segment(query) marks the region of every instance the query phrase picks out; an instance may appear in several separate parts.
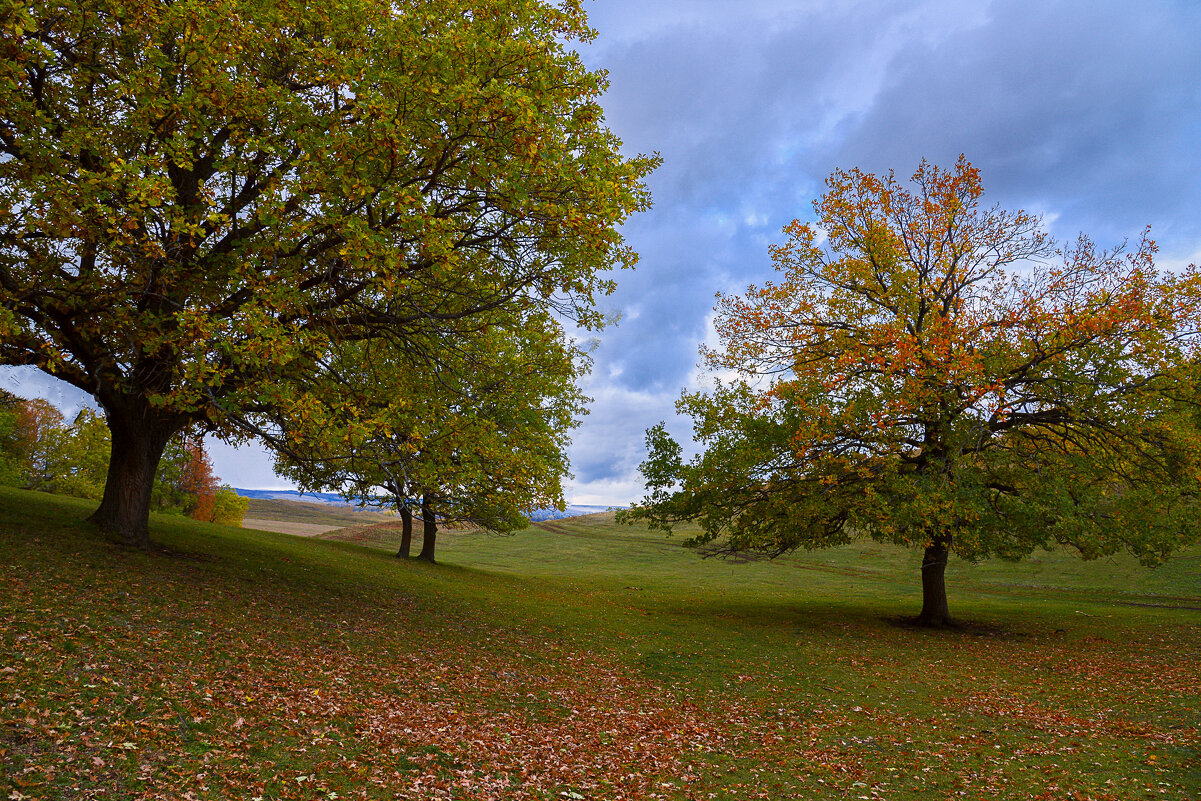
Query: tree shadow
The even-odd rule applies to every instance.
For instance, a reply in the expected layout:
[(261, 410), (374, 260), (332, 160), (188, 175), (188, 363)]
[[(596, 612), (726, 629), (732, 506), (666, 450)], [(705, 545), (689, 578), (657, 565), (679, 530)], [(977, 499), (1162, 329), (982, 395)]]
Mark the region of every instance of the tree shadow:
[(878, 618), (890, 627), (907, 631), (929, 633), (934, 635), (943, 634), (951, 636), (961, 635), (976, 638), (989, 638), (1001, 640), (1021, 640), (1030, 637), (1029, 631), (1020, 631), (1014, 628), (998, 625), (994, 623), (966, 619), (955, 619), (941, 626), (931, 626), (921, 623), (916, 616), (887, 616)]

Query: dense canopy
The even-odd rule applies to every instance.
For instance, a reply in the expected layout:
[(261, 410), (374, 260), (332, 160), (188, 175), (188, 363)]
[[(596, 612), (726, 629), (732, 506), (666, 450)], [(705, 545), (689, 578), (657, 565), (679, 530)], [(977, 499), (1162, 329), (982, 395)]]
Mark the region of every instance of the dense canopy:
[(164, 443), (175, 432), (196, 421), (222, 432), (255, 430), (255, 412), (272, 408), (289, 381), (308, 374), (336, 343), (384, 337), (401, 349), (472, 329), (479, 314), (501, 314), (535, 305), (590, 326), (602, 322), (593, 299), (613, 286), (605, 271), (634, 263), (616, 227), (648, 201), (640, 182), (654, 160), (622, 157), (597, 104), (606, 79), (588, 70), (563, 43), (592, 36), (577, 1), (555, 6), (530, 0), (304, 3), (255, 0), (71, 0), (0, 5), (0, 364), (33, 364), (96, 396), (112, 430), (113, 456), (97, 522), (133, 542), (145, 543), (149, 484)]
[(285, 443), (277, 459), (276, 471), (305, 489), (340, 491), (367, 504), (396, 508), (401, 517), (404, 533), (399, 555), (408, 557), (413, 515), (419, 508), (424, 530), (421, 556), (433, 562), (437, 524), (458, 523), (493, 532), (508, 532), (527, 527), (531, 510), (563, 506), (562, 478), (567, 474), (568, 433), (578, 422), (586, 401), (575, 382), (589, 365), (584, 353), (565, 337), (561, 327), (549, 314), (523, 314), (514, 324), (490, 326), (456, 340), (437, 365), (414, 361), (379, 342), (345, 344), (331, 361), (310, 380), (295, 386), (300, 404), (282, 404), (272, 421)]

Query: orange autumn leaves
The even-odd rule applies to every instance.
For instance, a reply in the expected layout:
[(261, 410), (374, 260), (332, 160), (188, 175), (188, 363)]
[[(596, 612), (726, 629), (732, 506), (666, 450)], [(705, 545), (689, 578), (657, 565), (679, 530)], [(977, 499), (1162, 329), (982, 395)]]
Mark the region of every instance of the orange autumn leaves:
[(651, 495), (630, 514), (665, 529), (682, 520), (697, 520), (705, 530), (699, 541), (720, 540), (725, 551), (758, 550), (773, 554), (834, 545), (859, 535), (920, 547), (940, 542), (967, 558), (1018, 557), (1057, 542), (1089, 558), (1125, 549), (1150, 564), (1199, 535), (1196, 497), (1201, 489), (1197, 380), (1201, 279), (1194, 266), (1171, 274), (1155, 267), (1156, 245), (1145, 235), (1129, 247), (1102, 250), (1084, 235), (1069, 245), (1057, 244), (1033, 213), (984, 206), (980, 172), (963, 158), (948, 170), (923, 162), (908, 182), (855, 169), (831, 174), (811, 222), (791, 222), (784, 242), (769, 250), (780, 277), (739, 295), (719, 295), (715, 325), (719, 344), (701, 351), (715, 379), (710, 389), (685, 393), (678, 407), (690, 416), (706, 451), (686, 465), (664, 430), (653, 430), (645, 470)]
[(213, 519), (219, 485), (219, 481), (213, 470), (211, 462), (200, 438), (196, 437), (186, 437), (183, 447), (186, 457), (180, 481), (180, 490), (194, 499), (192, 507), (187, 513), (196, 520), (208, 521)]
[[(1090, 349), (1120, 348), (1141, 376), (1163, 370), (1182, 357), (1182, 341), (1195, 331), (1197, 275), (1159, 276), (1154, 267), (1155, 244), (1144, 237), (1129, 253), (1100, 251), (1085, 237), (1070, 248), (1057, 248), (1032, 214), (979, 208), (982, 189), (978, 171), (962, 158), (952, 171), (925, 164), (913, 175), (914, 191), (889, 176), (881, 177), (854, 170), (831, 175), (828, 193), (815, 204), (817, 222), (789, 224), (786, 242), (770, 250), (783, 279), (720, 300), (718, 330), (725, 348), (704, 354), (711, 369), (777, 377), (761, 399), (799, 404), (805, 416), (828, 421), (826, 437), (847, 426), (863, 429), (859, 438), (898, 454), (919, 446), (929, 432), (962, 415), (983, 423), (1006, 420), (1031, 401), (1014, 387)], [(811, 446), (824, 435), (812, 429), (797, 441)]]

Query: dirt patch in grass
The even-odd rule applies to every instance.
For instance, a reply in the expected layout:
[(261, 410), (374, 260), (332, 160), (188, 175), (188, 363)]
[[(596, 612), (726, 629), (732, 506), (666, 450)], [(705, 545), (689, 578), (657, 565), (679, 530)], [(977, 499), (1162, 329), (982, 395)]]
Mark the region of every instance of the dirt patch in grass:
[(245, 518), (242, 523), (244, 528), (281, 533), (305, 537), (314, 537), (343, 528), (339, 525), (292, 522)]

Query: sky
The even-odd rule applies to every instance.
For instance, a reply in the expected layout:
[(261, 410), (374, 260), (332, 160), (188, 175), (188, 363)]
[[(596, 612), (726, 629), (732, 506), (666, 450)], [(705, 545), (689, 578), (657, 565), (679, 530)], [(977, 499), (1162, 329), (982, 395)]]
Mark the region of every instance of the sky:
[[(922, 159), (949, 167), (962, 153), (982, 171), (986, 204), (1041, 213), (1052, 235), (1069, 241), (1084, 231), (1103, 247), (1137, 239), (1147, 225), (1160, 246), (1160, 266), (1174, 268), (1201, 261), (1201, 47), (1201, 2), (1012, 1), (776, 0), (592, 0), (586, 6), (598, 38), (580, 51), (588, 66), (609, 71), (610, 87), (603, 99), (607, 122), (629, 154), (658, 152), (664, 163), (648, 180), (655, 205), (624, 225), (625, 238), (641, 254), (637, 269), (617, 275), (619, 289), (600, 304), (622, 320), (599, 334), (585, 391), (595, 401), (574, 436), (570, 453), (574, 477), (564, 485), (569, 503), (625, 505), (641, 499), (645, 429), (662, 420), (684, 444), (691, 439), (690, 421), (674, 413), (681, 391), (705, 380), (697, 368), (699, 344), (711, 340), (714, 293), (740, 291), (773, 276), (767, 246), (782, 241), (781, 229), (795, 218), (807, 219), (830, 171), (854, 167), (909, 176)], [(286, 488), (262, 448), (209, 442), (216, 472), (226, 482), (244, 488)], [(57, 401), (70, 414), (87, 401), (79, 392), (27, 369), (1, 368), (0, 384)]]

